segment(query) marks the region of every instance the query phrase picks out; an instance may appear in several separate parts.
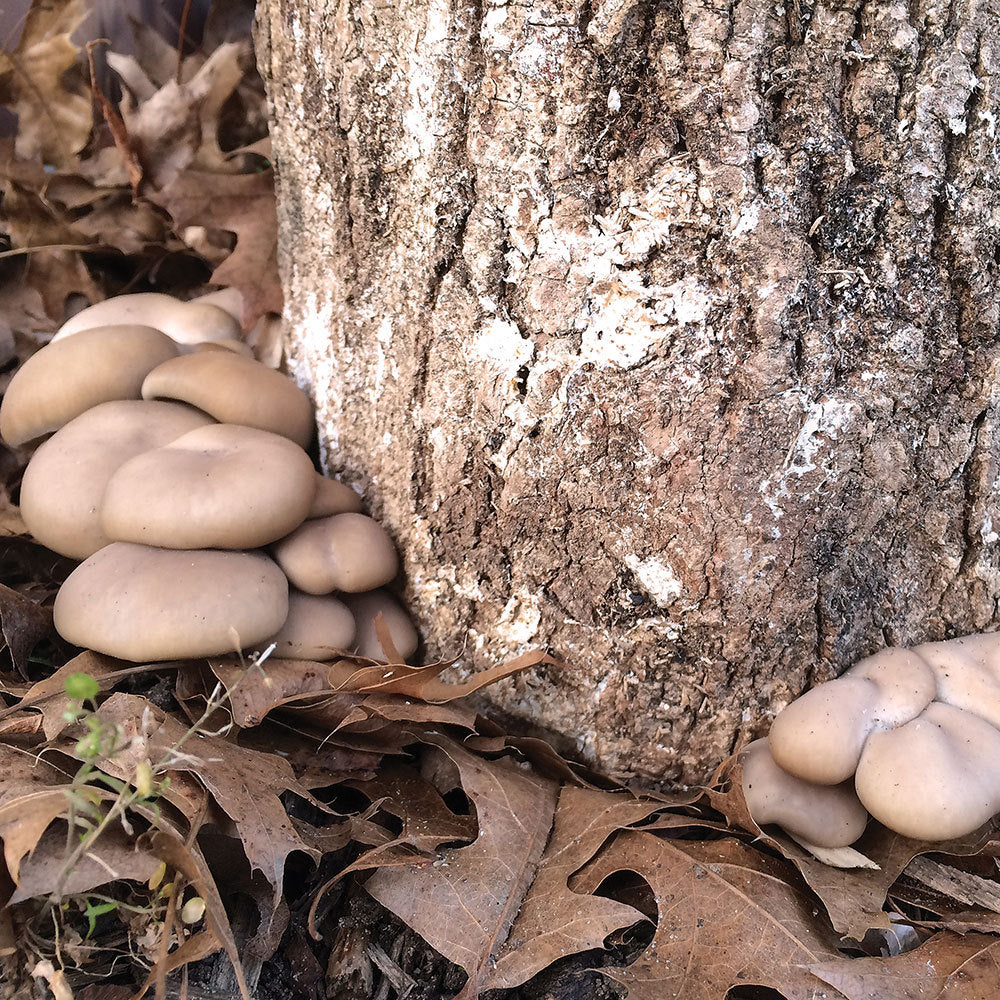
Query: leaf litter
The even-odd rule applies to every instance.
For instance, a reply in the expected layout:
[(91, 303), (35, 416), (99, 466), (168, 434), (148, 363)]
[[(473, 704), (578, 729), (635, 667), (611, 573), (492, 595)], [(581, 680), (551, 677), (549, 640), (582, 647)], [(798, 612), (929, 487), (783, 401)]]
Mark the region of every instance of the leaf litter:
[[(678, 791), (626, 789), (539, 739), (505, 731), (473, 708), (469, 695), (531, 666), (560, 665), (543, 650), (456, 680), (455, 661), (404, 665), (382, 632), (387, 664), (346, 655), (315, 663), (230, 657), (149, 667), (67, 649), (51, 631), (51, 603), (70, 564), (30, 542), (17, 508), (17, 486), (29, 452), (0, 452), (0, 769), (0, 998), (31, 997), (42, 982), (55, 997), (99, 1000), (184, 989), (190, 974), (228, 995), (331, 997), (482, 996), (521, 998), (627, 995), (642, 1000), (754, 997), (759, 986), (788, 998), (986, 998), (1000, 988), (1000, 841), (993, 823), (958, 841), (935, 845), (906, 840), (873, 823), (853, 850), (816, 856), (777, 830), (756, 827), (741, 796), (738, 755), (723, 763), (709, 787)], [(263, 89), (251, 62), (249, 4), (215, 5), (201, 45), (179, 55), (173, 42), (137, 23), (128, 53), (83, 45), (87, 27), (79, 0), (35, 0), (14, 48), (0, 55), (0, 102), (18, 117), (17, 136), (0, 140), (0, 378), (3, 382), (80, 306), (124, 290), (166, 290), (186, 298), (211, 286), (234, 290), (250, 345), (272, 366), (281, 361), (272, 318), (281, 308), (273, 185)], [(83, 701), (72, 692), (80, 674), (94, 679)]]

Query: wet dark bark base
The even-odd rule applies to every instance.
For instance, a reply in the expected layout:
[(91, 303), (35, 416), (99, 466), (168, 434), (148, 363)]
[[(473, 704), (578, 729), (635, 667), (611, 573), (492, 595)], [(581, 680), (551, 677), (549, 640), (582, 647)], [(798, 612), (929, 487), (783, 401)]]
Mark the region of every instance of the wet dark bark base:
[(407, 593), (434, 654), (466, 648), (480, 665), (533, 645), (548, 645), (572, 666), (514, 680), (491, 696), (509, 716), (548, 728), (608, 770), (649, 780), (701, 780), (744, 731), (759, 728), (792, 696), (878, 647), (996, 627), (1000, 574), (996, 504), (998, 192), (997, 139), (1000, 2), (701, 2), (373, 0), (263, 0), (258, 15), (258, 55), (273, 106), (291, 369), (316, 398), (327, 464), (359, 485), (404, 552)]

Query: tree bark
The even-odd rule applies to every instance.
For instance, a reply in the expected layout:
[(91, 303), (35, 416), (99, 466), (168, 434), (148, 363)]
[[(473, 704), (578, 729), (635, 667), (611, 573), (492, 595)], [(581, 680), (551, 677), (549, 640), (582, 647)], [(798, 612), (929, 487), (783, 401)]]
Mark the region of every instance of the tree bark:
[(325, 462), (358, 486), (401, 545), (406, 591), (432, 655), (465, 649), (480, 666), (534, 645), (550, 646), (569, 666), (520, 677), (491, 693), (494, 707), (616, 774), (692, 782), (795, 695), (874, 649), (997, 627), (1000, 589), (997, 440), (1000, 0), (745, 0), (394, 0), (262, 0), (258, 15), (259, 59), (272, 104), (290, 369), (316, 400)]

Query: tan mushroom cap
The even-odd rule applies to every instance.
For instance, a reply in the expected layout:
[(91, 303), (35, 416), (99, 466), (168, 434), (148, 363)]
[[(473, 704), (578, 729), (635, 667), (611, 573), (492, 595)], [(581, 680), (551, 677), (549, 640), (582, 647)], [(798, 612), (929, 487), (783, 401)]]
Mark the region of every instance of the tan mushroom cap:
[(869, 817), (850, 781), (834, 785), (813, 784), (788, 774), (776, 764), (769, 750), (767, 739), (760, 739), (749, 744), (741, 754), (743, 765), (742, 788), (750, 815), (758, 825), (774, 823), (808, 844), (829, 848), (845, 847), (860, 838), (866, 826)]
[(243, 341), (231, 339), (200, 342), (187, 348), (187, 353), (197, 353), (207, 351), (229, 351), (253, 359), (254, 355), (251, 347)]
[(207, 551), (177, 551), (116, 542), (93, 554), (68, 577), (56, 597), (53, 622), (61, 637), (76, 645), (131, 661), (142, 662), (223, 654), (234, 650), (233, 629), (241, 646), (248, 647), (276, 633), (288, 615), (287, 580), (275, 564), (262, 553)]
[(131, 400), (107, 402), (94, 407), (63, 426), (34, 453), (24, 474), (20, 492), (21, 513), (31, 534), (47, 548), (74, 559), (84, 559), (111, 542), (101, 527), (100, 509), (107, 483), (120, 466), (136, 456), (162, 446), (195, 429), (214, 423), (206, 414), (180, 403)]
[(360, 512), (362, 508), (361, 497), (349, 486), (337, 480), (323, 476), (317, 473), (317, 491), (308, 515), (308, 519), (314, 519), (342, 513), (353, 513)]
[(865, 745), (854, 781), (859, 798), (874, 818), (902, 836), (931, 841), (944, 840), (969, 834), (1000, 810), (1000, 731), (976, 714), (939, 702), (933, 702), (915, 719), (891, 731), (872, 734)]
[(146, 451), (125, 463), (109, 478), (102, 505), (101, 523), (106, 536), (115, 540), (180, 549), (218, 548), (223, 549), (255, 548), (282, 538), (304, 521), (316, 489), (315, 472), (307, 454), (286, 438), (250, 427), (230, 424), (213, 424), (192, 431), (155, 450)]
[(272, 547), (274, 556), (292, 584), (308, 594), (324, 594), (334, 592), (357, 593), (371, 590), (391, 581), (398, 571), (398, 558), (394, 544), (382, 527), (370, 517), (356, 513), (345, 513), (329, 517), (307, 521)]
[(353, 614), (357, 629), (354, 648), (354, 652), (369, 659), (385, 661), (386, 657), (376, 633), (374, 624), (377, 614), (382, 614), (396, 649), (405, 662), (416, 651), (419, 640), (418, 634), (407, 612), (395, 598), (384, 590), (376, 590), (366, 593), (345, 595), (344, 602)]
[(926, 662), (913, 650), (890, 648), (862, 660), (838, 679), (815, 687), (790, 704), (777, 715), (768, 736), (771, 753), (779, 766), (806, 781), (822, 784), (836, 784), (847, 779), (855, 772), (864, 745), (870, 734), (900, 725), (919, 715), (935, 695), (935, 677)]
[(287, 377), (253, 360), (228, 351), (204, 351), (179, 357), (159, 366), (149, 373), (142, 387), (143, 398), (169, 398), (183, 401), (202, 409), (223, 423), (241, 424), (283, 435), (305, 448), (312, 438), (315, 428), (312, 406), (307, 396)]
[(912, 652), (928, 664), (936, 679), (936, 700), (973, 712), (1000, 729), (1000, 632), (972, 635), (939, 642), (926, 643), (914, 647)]
[(269, 641), (275, 644), (274, 656), (279, 658), (313, 660), (329, 660), (344, 652), (351, 651), (356, 630), (354, 617), (344, 603), (334, 597), (303, 594), (293, 589), (289, 594), (289, 610), (287, 619), (279, 632)]
[(225, 310), (210, 303), (186, 302), (161, 293), (133, 293), (114, 297), (87, 307), (64, 323), (52, 340), (59, 341), (85, 330), (101, 326), (123, 324), (140, 324), (154, 327), (181, 344), (193, 344), (198, 342), (240, 338), (240, 323)]
[(0, 435), (13, 448), (56, 430), (90, 408), (110, 400), (139, 399), (142, 384), (149, 371), (166, 361), (178, 356), (179, 350), (175, 342), (158, 330), (147, 326), (126, 325), (103, 327), (86, 331), (78, 337), (48, 344), (25, 362), (13, 377), (0, 406)]

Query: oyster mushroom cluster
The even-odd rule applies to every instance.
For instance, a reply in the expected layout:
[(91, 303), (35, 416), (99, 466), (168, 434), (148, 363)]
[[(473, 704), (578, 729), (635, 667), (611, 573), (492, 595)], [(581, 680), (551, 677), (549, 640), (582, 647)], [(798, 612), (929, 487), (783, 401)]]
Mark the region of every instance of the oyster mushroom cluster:
[(55, 628), (69, 642), (117, 657), (141, 662), (221, 654), (273, 644), (278, 657), (324, 660), (346, 651), (382, 660), (373, 622), (381, 612), (398, 651), (406, 658), (416, 650), (418, 636), (406, 612), (383, 587), (398, 574), (398, 553), (383, 527), (361, 512), (360, 497), (346, 485), (319, 475), (306, 451), (315, 431), (311, 401), (291, 380), (253, 359), (233, 314), (210, 302), (183, 302), (161, 294), (122, 295), (79, 312), (14, 375), (0, 407), (0, 436), (13, 448), (43, 439), (26, 467), (21, 488), (21, 515), (33, 536), (50, 549), (81, 562), (61, 587), (54, 605)]
[(758, 824), (776, 823), (807, 844), (836, 848), (852, 843), (864, 831), (869, 814), (891, 831), (924, 841), (941, 841), (969, 834), (1000, 811), (1000, 633), (986, 633), (905, 648), (889, 648), (858, 662), (839, 678), (811, 689), (778, 713), (767, 738), (750, 744), (744, 752), (743, 790), (750, 813)]

